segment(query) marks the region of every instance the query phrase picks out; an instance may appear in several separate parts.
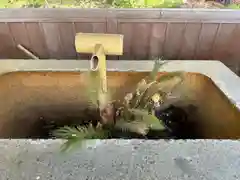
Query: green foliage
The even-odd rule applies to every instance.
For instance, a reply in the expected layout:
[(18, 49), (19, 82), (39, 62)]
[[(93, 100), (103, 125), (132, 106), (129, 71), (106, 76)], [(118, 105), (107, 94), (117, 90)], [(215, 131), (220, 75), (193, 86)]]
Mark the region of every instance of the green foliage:
[(180, 6), (184, 2), (181, 0), (114, 0), (112, 4), (114, 7), (121, 8), (175, 8)]
[(240, 9), (240, 4), (231, 4), (227, 6), (227, 8), (234, 9)]
[[(110, 7), (119, 8), (179, 8), (182, 4), (183, 6), (183, 0), (0, 0), (0, 8), (20, 8), (18, 7), (33, 8), (45, 7), (52, 8), (66, 8), (70, 7), (72, 8), (76, 7), (85, 8), (106, 8)], [(236, 4), (231, 4), (227, 6), (224, 8), (239, 9), (240, 5)], [(198, 4), (198, 1), (193, 1), (193, 3), (197, 2)]]
[(64, 152), (72, 150), (75, 147), (80, 147), (84, 145), (86, 139), (103, 139), (108, 137), (108, 131), (105, 130), (100, 127), (95, 128), (94, 129), (92, 125), (87, 126), (89, 127), (80, 127), (82, 126), (73, 127), (65, 126), (61, 128), (56, 130), (53, 132), (53, 136), (68, 140), (62, 145), (61, 149)]
[(22, 7), (37, 8), (41, 7), (45, 5), (45, 0), (1, 0), (0, 3), (0, 7), (3, 8), (13, 8)]
[[(64, 127), (57, 130), (53, 132), (53, 135), (58, 138), (63, 138), (68, 140), (63, 146), (62, 150), (66, 151), (67, 150), (77, 146), (82, 146), (86, 139), (98, 139), (107, 138), (111, 136), (111, 132), (115, 129), (121, 130), (123, 133), (126, 131), (137, 133), (142, 135), (146, 135), (150, 129), (157, 130), (162, 130), (166, 128), (161, 121), (156, 117), (153, 114), (154, 109), (156, 104), (162, 103), (166, 100), (167, 96), (171, 91), (173, 89), (182, 82), (183, 77), (182, 72), (172, 72), (164, 74), (165, 75), (158, 76), (159, 69), (165, 63), (160, 60), (156, 60), (153, 69), (149, 74), (149, 76), (142, 80), (138, 83), (134, 92), (126, 94), (123, 100), (118, 100), (110, 102), (117, 109), (110, 109), (114, 115), (116, 120), (113, 124), (103, 124), (99, 122), (98, 126), (94, 128), (91, 124), (86, 127)], [(87, 95), (92, 102), (97, 106), (97, 102), (99, 98), (97, 91), (99, 83), (99, 79), (95, 71), (91, 71), (87, 73), (87, 82), (92, 82), (88, 86), (87, 91), (90, 91)], [(113, 102), (123, 102), (118, 105)], [(106, 105), (106, 110), (110, 110), (107, 107)]]

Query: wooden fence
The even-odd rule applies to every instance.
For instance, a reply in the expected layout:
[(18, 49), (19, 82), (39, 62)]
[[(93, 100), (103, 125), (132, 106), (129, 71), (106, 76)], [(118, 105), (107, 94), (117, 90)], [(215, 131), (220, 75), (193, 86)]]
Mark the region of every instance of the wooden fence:
[(198, 60), (220, 60), (230, 67), (236, 72), (240, 64), (240, 12), (235, 10), (215, 10), (175, 9), (0, 9), (0, 58), (26, 58), (23, 53), (16, 49), (16, 45), (20, 43), (41, 58), (68, 59), (86, 59), (88, 56), (76, 53), (74, 46), (75, 32), (115, 33), (119, 33), (124, 35), (124, 55), (109, 57), (109, 59), (135, 59), (140, 60), (153, 58), (162, 56), (167, 59)]

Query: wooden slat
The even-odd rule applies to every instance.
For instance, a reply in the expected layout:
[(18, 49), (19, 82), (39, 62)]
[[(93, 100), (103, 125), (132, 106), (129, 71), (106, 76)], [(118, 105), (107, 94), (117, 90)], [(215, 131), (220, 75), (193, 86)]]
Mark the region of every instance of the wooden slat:
[(47, 49), (45, 40), (41, 27), (40, 28), (39, 23), (25, 23), (27, 32), (31, 46), (32, 47), (28, 49), (41, 59), (45, 59), (49, 57)]
[(61, 59), (77, 59), (77, 54), (75, 48), (75, 34), (74, 32), (72, 23), (59, 23), (59, 31), (61, 38), (60, 37), (62, 50), (63, 51), (62, 54)]
[(0, 17), (1, 17), (0, 21), (17, 22), (23, 22), (21, 21), (28, 22), (40, 21), (43, 22), (60, 22), (64, 19), (65, 22), (81, 21), (82, 22), (86, 19), (93, 21), (102, 21), (102, 22), (106, 21), (107, 16), (108, 17), (113, 18), (150, 18), (148, 19), (156, 18), (160, 18), (161, 16), (161, 10), (159, 9), (143, 9), (139, 11), (140, 10), (134, 9), (51, 9), (29, 9), (25, 8), (27, 9), (0, 9)]
[(107, 29), (106, 28), (107, 32), (108, 33), (117, 34), (118, 32), (118, 22), (116, 18), (108, 18), (106, 23)]
[(120, 23), (118, 27), (119, 27), (119, 33), (124, 35), (123, 52), (123, 56), (119, 56), (120, 61), (121, 60), (125, 60), (130, 59), (130, 60), (134, 58), (132, 52), (132, 41), (133, 35), (134, 31), (133, 33), (133, 28), (132, 24), (124, 23)]
[[(234, 28), (233, 22), (240, 24), (240, 12), (235, 10), (183, 9), (67, 9), (4, 9), (0, 11), (0, 22), (7, 21), (9, 25), (9, 29), (3, 22), (0, 26), (0, 36), (3, 42), (0, 46), (0, 58), (10, 56), (13, 58), (25, 58), (25, 55), (15, 48), (15, 43), (20, 43), (28, 49), (32, 51), (42, 58), (75, 59), (76, 55), (74, 41), (75, 32), (119, 33), (124, 35), (124, 55), (119, 57), (119, 59), (146, 59), (162, 55), (167, 59), (220, 59), (234, 66), (240, 59), (239, 51), (240, 43), (239, 30)], [(80, 59), (89, 59), (91, 55), (84, 55), (80, 54)], [(117, 57), (108, 57), (108, 59), (118, 59)], [(37, 23), (40, 22), (41, 26), (39, 29)], [(166, 23), (170, 25), (166, 29)], [(218, 28), (218, 25), (224, 23)], [(165, 36), (165, 31), (167, 29)]]
[(229, 41), (229, 54), (228, 59), (227, 59), (223, 62), (230, 67), (231, 67), (234, 72), (239, 71), (240, 63), (240, 49), (239, 51), (240, 43), (240, 24), (237, 24), (236, 27), (233, 32), (232, 31), (231, 37)]
[(195, 57), (195, 59), (202, 60), (207, 60), (212, 59), (212, 51), (214, 43), (216, 37), (219, 24), (202, 24), (201, 32), (199, 37), (199, 41), (196, 52)]
[(151, 30), (150, 27), (151, 27), (150, 24), (142, 23), (135, 23), (137, 24), (133, 24), (134, 33), (132, 34), (133, 38), (133, 43), (132, 47), (133, 51), (133, 55), (135, 60), (144, 60), (148, 59), (149, 53), (149, 49), (150, 31)]
[(176, 8), (178, 9), (174, 9), (168, 8), (170, 9), (163, 9), (161, 12), (161, 19), (166, 19), (170, 20), (169, 22), (173, 21), (171, 20), (178, 21), (189, 21), (193, 22), (216, 23), (223, 22), (227, 23), (240, 22), (240, 11), (235, 10), (231, 9), (198, 9), (200, 8), (194, 9), (190, 8), (186, 9)]
[[(9, 28), (12, 35), (12, 37), (15, 43), (15, 47), (16, 46), (19, 44), (20, 44), (26, 48), (29, 49), (31, 49), (31, 45), (29, 39), (27, 31), (24, 23), (9, 23)], [(18, 52), (16, 52), (18, 55), (18, 57), (19, 59), (30, 58), (24, 54), (24, 53), (19, 50), (19, 54)]]
[[(75, 23), (75, 29), (76, 33), (82, 32), (85, 33), (92, 33), (93, 31), (93, 27), (92, 23)], [(91, 57), (91, 55), (89, 54), (79, 54), (78, 52), (78, 58), (83, 60), (90, 59)]]
[[(107, 22), (106, 27), (106, 32), (110, 34), (118, 34), (118, 22), (116, 18), (108, 18), (106, 24)], [(118, 60), (118, 56), (107, 56), (107, 60)]]
[(105, 29), (107, 29), (106, 24), (107, 23), (92, 23), (92, 32), (95, 33), (106, 33), (107, 30)]
[(39, 9), (32, 9), (28, 8), (24, 9), (0, 9), (0, 22), (34, 22), (38, 21), (43, 22), (78, 22), (76, 21), (86, 22), (92, 20), (105, 22), (106, 18), (133, 19), (162, 19), (169, 20), (169, 22), (177, 21), (180, 22), (187, 21), (216, 23), (222, 22), (227, 23), (240, 23), (240, 12), (236, 10), (228, 9), (183, 9), (179, 8), (175, 9), (156, 9), (158, 8), (150, 9), (145, 8), (143, 9), (56, 9)]
[(184, 36), (184, 38), (181, 45), (181, 49), (179, 54), (178, 59), (185, 59), (190, 60), (194, 58), (195, 51), (197, 46), (199, 36), (201, 29), (201, 23), (189, 23), (186, 25), (186, 29), (183, 38)]
[(163, 56), (163, 48), (165, 40), (165, 37), (167, 25), (166, 23), (154, 23), (152, 26), (151, 32), (150, 35), (150, 45), (149, 56), (152, 58), (161, 58), (159, 57)]
[(49, 58), (57, 59), (61, 59), (62, 55), (62, 52), (61, 43), (59, 30), (58, 23), (41, 23), (44, 34), (45, 39), (48, 50), (49, 56)]
[(85, 33), (89, 33), (93, 32), (93, 30), (92, 23), (75, 23), (75, 25), (76, 33), (81, 32)]
[(213, 59), (217, 60), (228, 61), (231, 55), (231, 41), (234, 42), (236, 41), (235, 37), (232, 36), (236, 27), (236, 24), (221, 24), (219, 28), (219, 32), (218, 33), (214, 44), (212, 53)]
[(176, 59), (177, 59), (180, 52), (183, 40), (183, 36), (185, 31), (186, 24), (184, 23), (171, 23), (169, 24), (168, 25), (166, 35), (166, 39), (164, 47), (164, 58), (169, 60)]
[(0, 58), (3, 59), (18, 58), (19, 51), (17, 50), (12, 38), (12, 36), (9, 30), (8, 24), (6, 23), (0, 23), (0, 37), (1, 41), (0, 46)]

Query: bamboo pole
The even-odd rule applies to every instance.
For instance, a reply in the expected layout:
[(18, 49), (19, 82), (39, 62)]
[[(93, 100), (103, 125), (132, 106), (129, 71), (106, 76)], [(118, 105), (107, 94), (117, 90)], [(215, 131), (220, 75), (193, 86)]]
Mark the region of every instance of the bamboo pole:
[(33, 59), (38, 60), (39, 60), (39, 57), (36, 56), (31, 52), (24, 47), (20, 44), (19, 45), (18, 43), (17, 48), (22, 51), (28, 56)]

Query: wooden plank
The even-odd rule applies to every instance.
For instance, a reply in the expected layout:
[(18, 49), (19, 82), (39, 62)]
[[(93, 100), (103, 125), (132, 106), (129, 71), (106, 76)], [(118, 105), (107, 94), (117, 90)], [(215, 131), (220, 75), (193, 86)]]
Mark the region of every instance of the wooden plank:
[(0, 37), (1, 41), (0, 46), (0, 58), (3, 59), (8, 59), (12, 58), (13, 59), (18, 58), (19, 53), (20, 53), (17, 49), (13, 40), (7, 23), (0, 23)]
[(107, 16), (108, 17), (119, 18), (150, 18), (148, 19), (156, 18), (160, 18), (161, 16), (161, 10), (159, 9), (142, 9), (141, 11), (134, 9), (59, 9), (51, 9), (33, 9), (28, 8), (24, 9), (9, 9), (1, 10), (0, 8), (0, 17), (1, 17), (0, 21), (5, 20), (3, 21), (25, 22), (32, 22), (36, 21), (47, 22), (58, 22), (69, 21), (67, 22), (79, 21), (83, 22), (83, 19), (86, 18), (91, 19), (91, 21), (95, 20), (95, 22), (99, 20), (103, 21), (102, 22), (106, 21)]
[[(12, 35), (12, 37), (15, 43), (15, 45), (16, 47), (19, 43), (20, 44), (26, 48), (29, 49), (31, 48), (31, 46), (28, 35), (26, 28), (24, 23), (9, 23), (9, 28)], [(29, 58), (29, 57), (19, 50), (19, 53), (15, 52), (18, 54), (17, 57), (18, 58), (20, 59)]]
[(167, 28), (166, 35), (166, 39), (164, 47), (164, 58), (170, 60), (175, 59), (175, 60), (177, 59), (180, 52), (183, 40), (183, 36), (185, 31), (186, 24), (184, 23), (170, 23)]
[(119, 33), (124, 35), (123, 50), (123, 56), (120, 56), (119, 59), (122, 60), (132, 60), (134, 58), (132, 52), (132, 48), (133, 32), (133, 28), (132, 24), (126, 23), (122, 23), (120, 24), (119, 25)]
[(186, 9), (181, 8), (173, 9), (169, 8), (167, 9), (163, 9), (161, 12), (161, 19), (168, 19), (185, 21), (189, 21), (193, 20), (196, 22), (201, 22), (199, 21), (206, 23), (206, 22), (213, 23), (217, 23), (221, 22), (232, 23), (235, 21), (239, 22), (240, 20), (240, 12), (232, 9), (194, 9), (190, 8)]
[(163, 48), (166, 36), (165, 38), (165, 36), (167, 27), (167, 23), (154, 23), (152, 26), (150, 37), (150, 47), (149, 54), (150, 58), (161, 58), (159, 57), (163, 56)]
[(149, 24), (143, 23), (135, 23), (137, 24), (133, 24), (134, 33), (132, 34), (133, 38), (133, 53), (132, 51), (135, 60), (147, 60), (149, 57), (149, 45), (150, 29), (151, 26)]
[(231, 51), (231, 42), (235, 42), (237, 40), (232, 36), (236, 27), (236, 24), (221, 24), (219, 28), (219, 31), (216, 38), (213, 48), (212, 55), (213, 59), (217, 60), (228, 61), (230, 56), (231, 56), (230, 49)]
[(198, 40), (201, 29), (201, 24), (199, 23), (189, 23), (186, 25), (186, 29), (183, 37), (184, 37), (183, 41), (182, 42), (181, 49), (179, 54), (178, 59), (187, 60), (189, 60), (194, 59), (196, 47), (197, 47)]
[(0, 21), (17, 22), (34, 22), (38, 21), (43, 22), (63, 22), (82, 21), (92, 19), (92, 20), (104, 22), (107, 15), (107, 11), (103, 9), (93, 9), (89, 11), (88, 9), (56, 9), (52, 8), (48, 9), (40, 9), (42, 8), (36, 9), (27, 8), (21, 9), (22, 8), (17, 8), (15, 9), (0, 9)]
[[(106, 27), (106, 32), (110, 34), (118, 34), (118, 22), (116, 18), (107, 18)], [(110, 55), (112, 56), (107, 56), (107, 60), (117, 60), (120, 58), (117, 56)]]
[(58, 23), (41, 23), (42, 28), (43, 30), (46, 43), (49, 55), (49, 58), (56, 59), (61, 59), (62, 55), (63, 55), (62, 52), (60, 36), (59, 30)]
[(202, 60), (208, 60), (212, 59), (212, 50), (219, 25), (220, 24), (202, 24), (202, 26), (199, 38), (199, 42), (197, 46), (195, 57), (195, 59)]
[[(76, 33), (82, 32), (85, 33), (92, 33), (93, 31), (93, 27), (92, 23), (75, 23), (75, 29)], [(78, 59), (85, 60), (87, 60), (91, 58), (91, 55), (89, 54), (82, 54), (84, 53), (80, 54), (78, 52)]]
[(240, 60), (240, 49), (239, 51), (240, 43), (240, 24), (237, 24), (232, 33), (229, 41), (230, 43), (228, 45), (229, 50), (229, 54), (228, 59), (227, 59), (223, 61), (227, 66), (232, 67), (232, 68), (234, 72), (239, 71), (240, 63), (239, 58)]
[(59, 30), (62, 50), (62, 59), (77, 59), (77, 54), (75, 48), (75, 34), (74, 32), (72, 23), (59, 23)]
[(118, 20), (115, 18), (108, 18), (106, 23), (107, 29), (107, 33), (116, 34), (118, 33)]
[(221, 22), (228, 23), (240, 23), (240, 12), (235, 10), (229, 9), (183, 9), (179, 8), (175, 9), (157, 9), (159, 8), (149, 9), (146, 8), (142, 9), (62, 9), (58, 8), (52, 9), (33, 9), (27, 8), (23, 9), (14, 9), (0, 9), (0, 22), (34, 22), (38, 21), (43, 22), (71, 22), (80, 21), (82, 22), (91, 19), (91, 21), (95, 19), (95, 22), (101, 20), (103, 23), (107, 17), (110, 17), (122, 19), (164, 19), (180, 21), (188, 21), (217, 23)]
[(92, 23), (92, 32), (95, 33), (106, 33), (107, 30), (106, 23)]
[(31, 46), (32, 47), (28, 49), (41, 59), (45, 59), (49, 57), (47, 49), (46, 44), (42, 30), (38, 23), (25, 23), (26, 28), (28, 35)]

